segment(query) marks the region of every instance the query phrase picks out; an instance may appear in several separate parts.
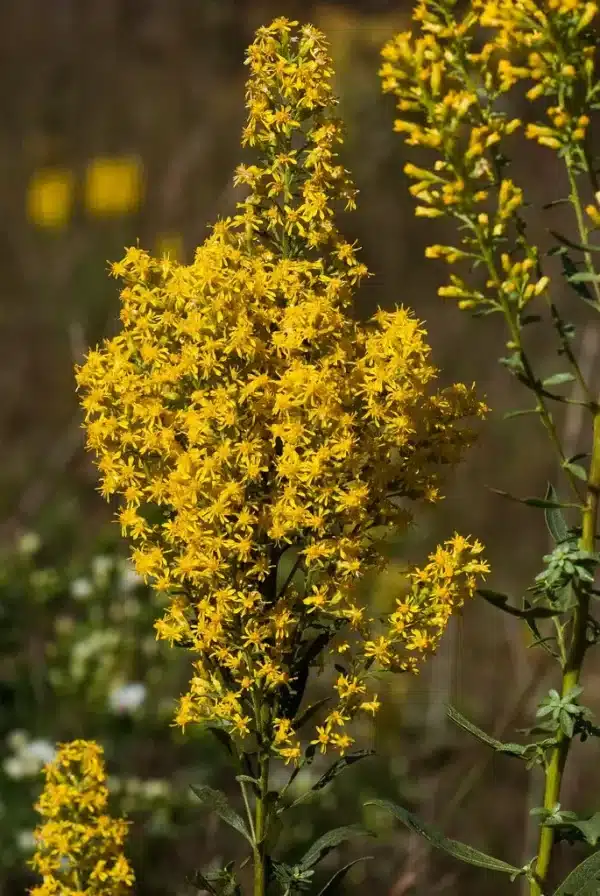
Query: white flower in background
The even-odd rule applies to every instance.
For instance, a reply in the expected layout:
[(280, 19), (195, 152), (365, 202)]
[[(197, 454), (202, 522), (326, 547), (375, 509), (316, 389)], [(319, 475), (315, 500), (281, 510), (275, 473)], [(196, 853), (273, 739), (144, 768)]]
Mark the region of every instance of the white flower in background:
[(101, 586), (106, 584), (108, 579), (109, 573), (114, 569), (115, 563), (112, 557), (104, 555), (100, 555), (93, 558), (92, 563), (92, 573), (95, 583)]
[(121, 713), (133, 713), (140, 707), (146, 698), (147, 690), (143, 683), (133, 682), (114, 688), (110, 693), (108, 702), (110, 707), (114, 712)]
[(125, 560), (120, 564), (119, 570), (120, 574), (119, 579), (119, 584), (120, 590), (126, 593), (139, 586), (143, 581), (129, 561)]
[(23, 534), (18, 543), (18, 550), (21, 555), (30, 556), (37, 552), (41, 545), (41, 537), (35, 532), (31, 531)]
[(13, 751), (13, 755), (4, 760), (3, 767), (7, 776), (16, 780), (24, 778), (37, 776), (43, 766), (54, 759), (56, 752), (55, 748), (49, 741), (42, 739), (35, 739), (31, 741), (23, 740), (23, 732), (12, 732), (8, 739)]
[(36, 843), (33, 831), (29, 830), (22, 830), (17, 833), (16, 839), (18, 847), (22, 852), (30, 853), (34, 850)]
[(70, 591), (72, 596), (76, 599), (87, 599), (93, 593), (94, 589), (92, 582), (88, 579), (82, 577), (76, 579), (71, 582)]

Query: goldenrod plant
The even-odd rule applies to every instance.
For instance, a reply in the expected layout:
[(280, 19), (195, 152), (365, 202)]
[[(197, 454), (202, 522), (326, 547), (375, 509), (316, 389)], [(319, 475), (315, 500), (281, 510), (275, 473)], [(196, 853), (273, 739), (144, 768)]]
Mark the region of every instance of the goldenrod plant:
[(124, 896), (133, 885), (133, 873), (123, 850), (128, 825), (124, 820), (113, 818), (108, 812), (108, 792), (102, 750), (96, 743), (77, 740), (60, 745), (55, 758), (45, 766), (45, 788), (36, 807), (44, 822), (35, 831), (36, 851), (31, 863), (43, 880), (42, 884), (31, 889), (31, 896), (73, 896), (84, 893), (88, 896)]
[[(557, 293), (566, 284), (574, 301), (583, 301), (592, 314), (600, 309), (600, 275), (597, 271), (592, 233), (600, 227), (600, 195), (592, 149), (591, 118), (600, 105), (600, 83), (595, 72), (597, 4), (575, 0), (473, 0), (465, 7), (450, 0), (421, 0), (414, 9), (414, 31), (397, 35), (384, 47), (381, 74), (384, 91), (396, 97), (398, 116), (394, 126), (408, 145), (422, 150), (422, 160), (404, 166), (417, 204), (416, 214), (426, 218), (451, 218), (459, 233), (453, 245), (430, 245), (425, 254), (459, 268), (439, 292), (475, 315), (501, 314), (506, 329), (507, 353), (500, 363), (531, 395), (529, 406), (512, 415), (533, 414), (541, 421), (560, 466), (563, 482), (549, 485), (546, 496), (516, 499), (543, 510), (554, 544), (532, 586), (519, 601), (500, 593), (480, 589), (479, 594), (501, 611), (519, 617), (558, 664), (558, 684), (540, 702), (535, 721), (524, 744), (499, 744), (452, 710), (454, 720), (496, 750), (520, 758), (544, 775), (543, 802), (533, 813), (539, 824), (538, 848), (527, 867), (519, 869), (428, 831), (436, 844), (466, 861), (529, 878), (531, 896), (550, 893), (549, 876), (553, 848), (560, 840), (583, 841), (596, 848), (600, 834), (596, 819), (582, 818), (562, 805), (561, 790), (567, 758), (573, 741), (600, 734), (582, 700), (581, 673), (587, 652), (599, 642), (598, 626), (591, 611), (596, 596), (598, 498), (600, 486), (600, 410), (597, 387), (584, 376), (576, 347), (575, 330)], [(519, 134), (558, 155), (564, 169), (565, 196), (553, 196), (551, 205), (562, 204), (566, 233), (550, 231), (554, 245), (546, 255), (557, 257), (563, 276), (552, 275), (542, 251), (528, 238), (526, 190), (509, 176), (509, 152)], [(557, 403), (575, 403), (586, 416), (588, 454), (568, 456), (556, 418)], [(561, 365), (547, 377), (539, 372), (528, 345), (529, 329), (547, 325), (554, 339)], [(597, 892), (600, 875), (600, 852), (595, 852), (555, 890), (556, 896)], [(524, 91), (531, 105), (527, 125), (506, 111), (513, 88)], [(410, 825), (414, 820), (396, 806), (396, 815)], [(576, 394), (564, 392), (569, 383), (575, 385)]]
[[(132, 247), (111, 270), (121, 281), (121, 332), (90, 352), (77, 372), (89, 448), (96, 454), (103, 497), (119, 496), (121, 532), (131, 540), (134, 567), (165, 599), (169, 607), (156, 624), (156, 636), (189, 652), (191, 681), (177, 708), (177, 725), (209, 727), (234, 760), (245, 818), (229, 805), (225, 795), (205, 786), (196, 790), (198, 798), (249, 841), (253, 896), (311, 890), (315, 866), (331, 849), (361, 831), (355, 826), (337, 828), (320, 838), (294, 867), (276, 859), (276, 841), (290, 805), (289, 786), (318, 752), (338, 755), (312, 789), (319, 790), (368, 751), (353, 751), (352, 722), (356, 715), (377, 713), (376, 677), (385, 672), (414, 672), (435, 649), (451, 614), (471, 595), (487, 569), (479, 542), (456, 534), (436, 549), (423, 567), (409, 571), (410, 586), (388, 614), (377, 616), (356, 595), (357, 580), (386, 563), (381, 545), (387, 532), (405, 532), (413, 521), (413, 507), (438, 502), (444, 473), (458, 463), (474, 436), (471, 424), (487, 410), (470, 385), (438, 388), (422, 326), (405, 307), (378, 311), (366, 327), (350, 317), (353, 292), (367, 273), (354, 245), (337, 230), (335, 212), (354, 209), (356, 191), (338, 157), (343, 138), (331, 85), (332, 67), (323, 35), (313, 27), (281, 18), (260, 29), (248, 52), (247, 119), (241, 142), (254, 156), (236, 171), (235, 182), (247, 192), (234, 215), (215, 224), (189, 266)], [(199, 882), (210, 894), (241, 893), (237, 870), (230, 862), (223, 869), (199, 874)], [(330, 697), (311, 705), (306, 685), (322, 671), (332, 679)], [(288, 783), (274, 791), (272, 770), (287, 766)], [(331, 892), (350, 867), (342, 868), (322, 892)]]

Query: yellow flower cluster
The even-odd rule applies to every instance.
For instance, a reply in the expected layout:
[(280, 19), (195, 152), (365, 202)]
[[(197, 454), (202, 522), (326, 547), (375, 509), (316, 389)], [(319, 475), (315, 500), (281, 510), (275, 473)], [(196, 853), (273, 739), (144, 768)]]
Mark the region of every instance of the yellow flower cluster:
[[(256, 150), (256, 164), (238, 168), (236, 179), (250, 188), (235, 217), (218, 222), (188, 267), (132, 247), (112, 271), (126, 281), (122, 292), (121, 333), (90, 353), (76, 375), (85, 411), (88, 447), (97, 454), (104, 496), (121, 495), (120, 526), (134, 542), (133, 559), (138, 572), (171, 598), (169, 608), (156, 626), (158, 637), (193, 650), (195, 661), (190, 690), (180, 701), (177, 723), (210, 722), (242, 737), (251, 734), (285, 760), (298, 760), (301, 751), (294, 720), (309, 670), (328, 647), (343, 652), (348, 672), (337, 683), (339, 702), (317, 736), (343, 753), (353, 740), (341, 730), (357, 711), (376, 712), (377, 698), (365, 692), (370, 667), (416, 668), (415, 654), (433, 648), (449, 612), (474, 590), (474, 574), (486, 572), (478, 543), (456, 541), (432, 561), (431, 573), (415, 578), (413, 596), (390, 618), (375, 621), (357, 600), (354, 585), (365, 572), (383, 564), (375, 536), (389, 528), (404, 531), (413, 519), (406, 501), (437, 501), (442, 472), (457, 461), (474, 437), (462, 422), (485, 411), (471, 388), (461, 384), (433, 391), (435, 375), (421, 325), (405, 310), (379, 311), (366, 329), (348, 315), (354, 287), (367, 272), (333, 222), (337, 203), (353, 208), (355, 190), (336, 155), (343, 138), (331, 89), (331, 66), (322, 34), (281, 18), (259, 32), (249, 51), (248, 118), (242, 141)], [(278, 572), (284, 553), (294, 561), (286, 582)]]
[[(408, 163), (404, 171), (414, 182), (409, 190), (419, 200), (416, 215), (432, 218), (451, 214), (459, 223), (463, 233), (461, 247), (435, 245), (426, 250), (429, 257), (442, 258), (451, 264), (462, 261), (487, 268), (489, 278), (483, 290), (475, 290), (460, 277), (452, 274), (450, 285), (441, 288), (440, 295), (456, 298), (463, 309), (487, 305), (491, 311), (510, 305), (517, 312), (548, 287), (548, 279), (540, 274), (537, 248), (525, 242), (519, 217), (524, 201), (522, 190), (504, 175), (506, 159), (501, 151), (507, 138), (521, 127), (521, 122), (502, 111), (501, 96), (523, 78), (534, 82), (527, 96), (532, 100), (542, 95), (552, 98), (546, 112), (551, 124), (533, 122), (526, 127), (526, 136), (545, 146), (569, 153), (574, 165), (585, 158), (584, 142), (590, 117), (584, 113), (600, 89), (594, 75), (594, 40), (589, 27), (598, 7), (575, 0), (475, 0), (458, 16), (454, 0), (420, 0), (413, 15), (420, 33), (402, 32), (384, 46), (381, 73), (383, 91), (396, 95), (399, 114), (394, 130), (405, 135), (407, 144), (435, 150), (437, 158), (429, 168)], [(478, 51), (474, 40), (480, 27), (493, 29), (492, 36)], [(514, 244), (514, 251), (504, 251), (506, 243)]]
[(133, 873), (122, 850), (128, 826), (125, 821), (112, 818), (107, 812), (108, 793), (101, 749), (96, 743), (78, 740), (60, 746), (55, 759), (45, 767), (45, 788), (36, 807), (44, 822), (35, 832), (37, 847), (31, 864), (43, 879), (43, 883), (30, 891), (31, 896), (123, 896), (133, 884)]

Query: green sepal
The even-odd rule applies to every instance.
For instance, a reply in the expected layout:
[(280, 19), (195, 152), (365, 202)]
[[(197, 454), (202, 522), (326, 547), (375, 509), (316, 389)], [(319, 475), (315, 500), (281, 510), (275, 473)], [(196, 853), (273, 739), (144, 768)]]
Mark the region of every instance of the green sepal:
[(415, 833), (425, 837), (433, 846), (466, 863), (491, 870), (517, 876), (523, 873), (523, 870), (501, 860), (488, 855), (475, 848), (461, 842), (447, 838), (431, 827), (418, 819), (407, 810), (389, 801), (376, 799), (368, 801), (365, 805), (374, 805), (388, 811)]
[(528, 747), (514, 743), (504, 743), (494, 738), (476, 726), (463, 716), (452, 706), (448, 704), (447, 711), (447, 716), (461, 728), (469, 733), (498, 752), (519, 758), (525, 757)]
[(600, 886), (600, 851), (597, 851), (587, 858), (574, 869), (561, 884), (555, 892), (553, 896), (597, 896)]
[(242, 818), (230, 805), (225, 794), (208, 786), (196, 787), (192, 785), (191, 789), (205, 807), (214, 812), (225, 822), (244, 836), (250, 845), (254, 847), (253, 839)]

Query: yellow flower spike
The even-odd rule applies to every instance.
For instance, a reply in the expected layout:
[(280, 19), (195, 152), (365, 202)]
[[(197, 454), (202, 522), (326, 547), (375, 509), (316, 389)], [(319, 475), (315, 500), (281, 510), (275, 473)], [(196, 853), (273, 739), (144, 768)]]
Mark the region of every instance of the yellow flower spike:
[(84, 201), (86, 209), (91, 215), (100, 217), (124, 215), (136, 211), (141, 204), (143, 191), (143, 171), (140, 159), (135, 156), (111, 157), (100, 156), (89, 163), (86, 172), (84, 188)]
[(86, 896), (125, 896), (133, 884), (134, 875), (122, 850), (129, 824), (123, 820), (112, 818), (108, 813), (108, 794), (102, 748), (93, 742), (78, 740), (59, 745), (56, 757), (44, 768), (45, 786), (36, 807), (44, 822), (35, 830), (36, 850), (30, 864), (43, 877), (43, 882), (29, 891), (30, 896), (59, 896), (86, 891)]
[(38, 227), (48, 229), (63, 229), (68, 223), (72, 214), (74, 186), (74, 175), (69, 169), (56, 167), (37, 170), (29, 182), (27, 194), (27, 215), (29, 220)]
[[(254, 150), (252, 164), (236, 168), (235, 178), (247, 191), (234, 216), (217, 222), (188, 265), (131, 247), (112, 270), (121, 280), (121, 332), (90, 353), (77, 373), (90, 448), (96, 456), (103, 496), (119, 498), (119, 522), (133, 543), (132, 558), (137, 571), (171, 599), (163, 618), (156, 623), (157, 637), (188, 647), (194, 664), (189, 690), (179, 701), (176, 724), (216, 723), (237, 737), (252, 735), (265, 750), (294, 763), (301, 755), (293, 718), (285, 715), (296, 671), (290, 664), (316, 625), (342, 642), (348, 675), (336, 684), (335, 718), (348, 724), (374, 700), (368, 692), (369, 678), (379, 667), (418, 669), (433, 640), (418, 645), (418, 656), (411, 657), (389, 614), (375, 620), (353, 597), (356, 582), (387, 562), (370, 535), (373, 522), (402, 533), (412, 522), (411, 508), (395, 506), (386, 496), (393, 490), (424, 504), (439, 500), (444, 473), (458, 462), (475, 436), (465, 423), (485, 412), (472, 387), (459, 384), (438, 390), (423, 327), (405, 308), (377, 312), (366, 326), (350, 314), (353, 291), (368, 273), (356, 246), (336, 229), (336, 207), (355, 208), (356, 189), (340, 160), (343, 134), (332, 87), (333, 71), (325, 39), (317, 29), (280, 19), (258, 32), (248, 52), (247, 115), (241, 142)], [(405, 621), (406, 638), (428, 629), (429, 609), (439, 598), (422, 594), (422, 608)], [(283, 587), (274, 572), (291, 544), (299, 545), (297, 574)], [(344, 752), (353, 740), (345, 731), (322, 728), (316, 738), (321, 748)], [(313, 664), (315, 675), (330, 654), (324, 648)], [(429, 143), (441, 140), (439, 128), (421, 135)], [(462, 194), (456, 177), (447, 193), (454, 200)], [(463, 594), (463, 581), (456, 569), (456, 590)], [(435, 48), (426, 40), (423, 54)]]

